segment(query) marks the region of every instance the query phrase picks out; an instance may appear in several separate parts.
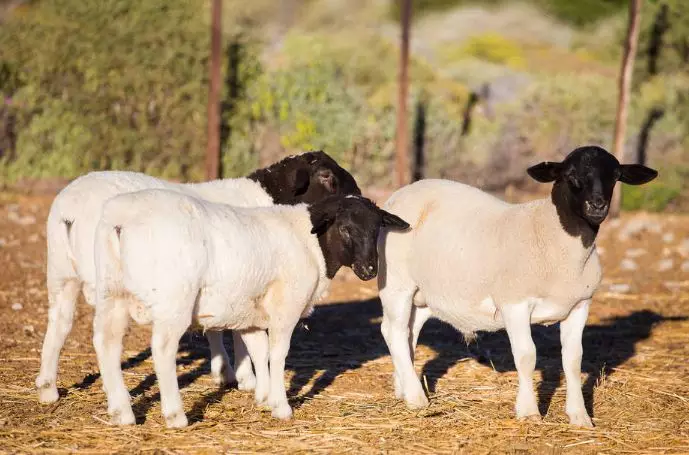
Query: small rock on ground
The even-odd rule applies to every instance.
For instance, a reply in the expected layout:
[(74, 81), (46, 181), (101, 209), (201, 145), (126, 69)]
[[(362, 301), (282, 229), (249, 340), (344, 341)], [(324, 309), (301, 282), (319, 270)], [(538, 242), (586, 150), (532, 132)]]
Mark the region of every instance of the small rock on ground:
[(678, 253), (684, 257), (689, 257), (689, 238), (685, 238), (680, 244), (677, 248)]
[(660, 261), (659, 261), (657, 265), (657, 270), (661, 272), (667, 271), (673, 268), (674, 263), (672, 259), (664, 259)]
[(21, 304), (22, 303), (16, 302), (12, 304), (11, 308), (15, 311), (19, 311), (23, 309), (23, 305)]
[(622, 241), (628, 240), (633, 236), (642, 232), (646, 231), (658, 234), (661, 232), (662, 228), (661, 224), (653, 220), (645, 218), (633, 218), (621, 226), (618, 235), (618, 239)]
[(638, 267), (636, 263), (631, 259), (626, 258), (621, 261), (620, 265), (620, 269), (629, 271), (632, 270), (636, 270)]
[(641, 248), (631, 248), (633, 249), (628, 249), (625, 254), (628, 258), (636, 258), (644, 255), (648, 252), (645, 249)]
[(609, 291), (615, 293), (626, 293), (630, 291), (632, 287), (628, 284), (624, 283), (619, 283), (617, 284), (611, 284), (609, 287)]

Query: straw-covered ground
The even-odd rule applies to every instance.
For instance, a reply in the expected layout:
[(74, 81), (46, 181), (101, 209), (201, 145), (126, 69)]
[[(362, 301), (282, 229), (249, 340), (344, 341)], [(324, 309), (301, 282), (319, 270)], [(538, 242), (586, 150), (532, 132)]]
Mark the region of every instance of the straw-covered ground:
[(295, 334), (288, 360), (288, 394), (295, 409), (294, 419), (285, 423), (271, 418), (269, 411), (255, 407), (251, 394), (233, 389), (217, 391), (210, 382), (207, 344), (200, 334), (186, 335), (178, 357), (178, 375), (191, 425), (183, 430), (167, 430), (162, 423), (158, 391), (148, 346), (149, 328), (133, 326), (125, 340), (125, 371), (139, 425), (121, 428), (108, 425), (103, 391), (90, 341), (92, 310), (80, 302), (76, 322), (61, 357), (59, 383), (61, 398), (55, 405), (39, 405), (33, 384), (39, 365), (39, 355), (47, 318), (47, 298), (44, 286), (45, 242), (44, 223), (51, 198), (0, 195), (0, 452), (16, 453), (85, 452), (250, 452), (569, 453), (689, 453), (689, 243), (689, 218), (676, 216), (625, 215), (621, 222), (606, 222), (600, 240), (606, 280), (596, 296), (584, 338), (583, 383), (596, 428), (585, 429), (568, 426), (564, 410), (564, 394), (557, 327), (534, 327), (534, 336), (539, 354), (536, 377), (543, 422), (518, 422), (512, 418), (517, 382), (506, 333), (484, 334), (468, 346), (454, 330), (438, 322), (430, 322), (422, 333), (417, 363), (430, 393), (431, 406), (420, 412), (409, 411), (393, 396), (391, 382), (392, 363), (379, 331), (381, 310), (374, 284), (342, 279), (336, 282), (328, 299)]

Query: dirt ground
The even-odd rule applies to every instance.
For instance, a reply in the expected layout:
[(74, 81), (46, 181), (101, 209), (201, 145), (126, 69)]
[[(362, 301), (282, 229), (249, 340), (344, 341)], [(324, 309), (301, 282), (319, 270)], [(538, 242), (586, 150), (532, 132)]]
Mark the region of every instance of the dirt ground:
[(131, 391), (139, 425), (120, 428), (107, 425), (106, 405), (91, 343), (92, 309), (80, 301), (77, 318), (62, 354), (58, 382), (61, 398), (55, 405), (39, 405), (33, 385), (39, 366), (39, 355), (47, 318), (47, 298), (44, 283), (45, 251), (45, 220), (51, 197), (0, 194), (0, 453), (64, 452), (107, 453), (157, 452), (176, 453), (255, 452), (474, 453), (689, 453), (689, 217), (636, 214), (605, 223), (599, 241), (606, 274), (596, 297), (584, 336), (583, 388), (597, 428), (585, 429), (569, 426), (564, 412), (565, 389), (562, 378), (558, 327), (533, 327), (538, 356), (536, 380), (543, 422), (517, 422), (512, 415), (518, 381), (505, 332), (483, 334), (468, 346), (452, 328), (433, 320), (422, 331), (416, 366), (423, 375), (432, 402), (428, 408), (414, 413), (393, 397), (391, 380), (392, 364), (379, 330), (381, 311), (375, 284), (340, 278), (334, 283), (328, 299), (294, 335), (288, 361), (288, 395), (295, 411), (293, 420), (285, 422), (272, 419), (268, 410), (255, 407), (251, 392), (215, 389), (210, 381), (207, 343), (199, 333), (185, 336), (178, 358), (178, 376), (191, 426), (182, 430), (167, 430), (161, 420), (159, 397), (149, 349), (149, 328), (132, 326), (125, 341), (125, 379)]

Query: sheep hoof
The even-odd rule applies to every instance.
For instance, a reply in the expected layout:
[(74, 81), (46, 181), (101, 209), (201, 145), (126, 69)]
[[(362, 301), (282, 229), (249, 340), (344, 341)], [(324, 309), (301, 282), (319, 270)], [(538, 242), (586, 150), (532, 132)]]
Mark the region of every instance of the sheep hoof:
[(135, 424), (135, 417), (131, 409), (126, 410), (116, 410), (111, 413), (111, 417), (110, 422), (114, 425), (131, 425)]
[(166, 426), (169, 428), (183, 428), (188, 425), (188, 421), (186, 416), (183, 411), (179, 411), (166, 416), (165, 415)]
[(278, 419), (287, 420), (291, 418), (293, 413), (291, 408), (288, 404), (284, 404), (273, 408), (272, 413), (273, 417)]
[(59, 398), (57, 387), (54, 385), (49, 384), (45, 384), (38, 387), (38, 394), (40, 403), (44, 404), (48, 404), (55, 403)]
[(238, 390), (249, 391), (256, 389), (256, 377), (252, 374), (250, 375), (246, 375), (246, 377), (237, 378)]
[(577, 413), (569, 415), (570, 424), (573, 425), (589, 428), (593, 428), (593, 424), (591, 419), (586, 412)]
[(394, 372), (393, 375), (393, 384), (395, 397), (398, 399), (403, 399), (404, 397), (403, 389), (402, 388), (401, 383), (398, 377)]
[(228, 367), (224, 367), (220, 373), (212, 372), (212, 380), (215, 386), (221, 388), (225, 386), (228, 386), (237, 382), (233, 369)]
[(255, 393), (255, 401), (258, 406), (265, 406), (270, 407), (270, 405), (268, 401), (268, 391), (267, 391), (263, 393)]
[(416, 394), (416, 396), (408, 397), (406, 401), (407, 407), (410, 409), (419, 409), (426, 408), (429, 404), (429, 400), (422, 391), (420, 394)]

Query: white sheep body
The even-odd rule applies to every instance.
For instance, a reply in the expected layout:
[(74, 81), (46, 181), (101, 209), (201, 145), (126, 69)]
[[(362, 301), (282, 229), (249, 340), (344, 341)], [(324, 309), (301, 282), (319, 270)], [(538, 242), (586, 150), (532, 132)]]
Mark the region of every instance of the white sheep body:
[[(328, 286), (325, 262), (316, 236), (310, 233), (312, 226), (306, 204), (246, 209), (208, 202), (176, 192), (163, 190), (148, 190), (116, 196), (105, 204), (96, 235), (97, 299), (94, 341), (108, 396), (109, 410), (115, 423), (133, 423), (129, 396), (123, 382), (117, 380), (123, 330), (127, 314), (138, 313), (144, 305), (153, 323), (152, 350), (160, 383), (163, 413), (169, 426), (185, 426), (186, 422), (176, 383), (174, 356), (179, 338), (193, 321), (206, 329), (235, 329), (242, 333), (256, 368), (256, 400), (262, 403), (267, 399), (276, 417), (286, 418), (291, 415), (284, 388), (284, 355), (280, 366), (280, 354), (286, 355), (292, 330), (302, 316), (306, 315)], [(270, 329), (270, 383), (261, 381), (268, 376), (267, 339), (255, 340), (266, 332), (258, 329)], [(170, 368), (158, 367), (168, 358)]]
[(535, 302), (532, 323), (556, 322), (565, 317), (576, 303), (591, 297), (601, 278), (601, 269), (595, 248), (589, 251), (581, 247), (581, 241), (567, 234), (562, 230), (553, 205), (549, 198), (522, 204), (509, 204), (471, 186), (443, 180), (425, 180), (397, 192), (385, 205), (385, 209), (409, 221), (415, 227), (411, 233), (390, 232), (385, 246), (389, 274), (407, 273), (417, 286), (415, 302), (431, 305), (435, 316), (452, 324), (463, 333), (470, 334), (478, 330), (495, 331), (505, 327), (496, 303), (509, 304), (531, 300)]
[[(59, 353), (71, 328), (77, 295), (82, 289), (87, 304), (94, 305), (95, 268), (93, 250), (95, 233), (104, 202), (115, 195), (151, 188), (164, 188), (200, 197), (207, 200), (232, 204), (236, 206), (268, 206), (273, 204), (273, 200), (257, 182), (246, 178), (227, 179), (195, 184), (176, 184), (135, 172), (115, 171), (91, 172), (76, 179), (59, 193), (52, 204), (47, 223), (47, 284), (50, 302), (49, 321), (41, 355), (41, 369), (36, 380), (40, 401), (46, 403), (58, 400), (56, 381)], [(235, 374), (229, 364), (229, 359), (223, 345), (221, 332), (208, 332), (212, 361), (211, 370), (216, 383), (227, 383), (233, 381)], [(235, 337), (235, 348), (237, 371), (236, 378), (241, 389), (252, 389), (255, 381), (250, 362), (241, 343)]]
[[(529, 386), (531, 379), (527, 372), (535, 362), (535, 351), (530, 333), (529, 323), (550, 323), (572, 319), (584, 324), (589, 302), (601, 279), (601, 268), (594, 244), (584, 245), (581, 237), (570, 235), (561, 224), (556, 205), (548, 198), (522, 204), (509, 204), (468, 185), (444, 180), (424, 180), (397, 190), (383, 207), (408, 221), (414, 228), (409, 232), (389, 232), (380, 239), (381, 261), (379, 284), (385, 314), (382, 329), (395, 363), (395, 385), (397, 397), (405, 399), (412, 408), (426, 406), (428, 401), (413, 370), (413, 352), (422, 326), (429, 317), (434, 316), (451, 324), (470, 338), (477, 330), (492, 331), (507, 328), (520, 377), (520, 390), (517, 402), (517, 416), (526, 417), (538, 414), (535, 396)], [(567, 388), (574, 398), (568, 401), (568, 413), (575, 423), (591, 425), (584, 407), (580, 389)], [(582, 347), (574, 342), (568, 344), (567, 356), (575, 358)], [(565, 365), (568, 382), (575, 380), (570, 365)]]
[[(268, 306), (277, 300), (280, 305), (311, 305), (320, 294), (313, 289), (307, 302), (283, 302), (283, 295), (299, 294), (304, 285), (324, 288), (330, 280), (320, 281), (325, 267), (316, 236), (309, 233), (311, 226), (306, 206), (276, 206), (265, 209), (242, 209), (163, 191), (144, 191), (125, 194), (106, 202), (98, 232), (108, 237), (109, 250), (98, 249), (103, 241), (97, 240), (96, 254), (111, 253), (101, 260), (97, 259), (103, 267), (98, 287), (106, 296), (127, 294), (135, 309), (143, 302), (154, 319), (178, 318), (188, 314), (188, 300), (181, 296), (193, 294), (193, 314), (195, 322), (205, 329), (268, 329)], [(120, 227), (117, 235), (114, 226)]]
[[(93, 287), (95, 280), (93, 249), (95, 230), (105, 201), (114, 196), (139, 190), (156, 188), (173, 190), (215, 202), (225, 203), (240, 207), (263, 206), (273, 205), (272, 199), (258, 183), (246, 178), (227, 179), (195, 184), (179, 184), (166, 181), (140, 173), (123, 171), (103, 171), (89, 173), (76, 179), (57, 196), (52, 204), (48, 220), (47, 233), (49, 248), (48, 267), (62, 263), (55, 256), (62, 256), (66, 252), (78, 276), (87, 287)], [(74, 230), (67, 236), (66, 222), (71, 223)], [(70, 271), (63, 272), (67, 277)]]

